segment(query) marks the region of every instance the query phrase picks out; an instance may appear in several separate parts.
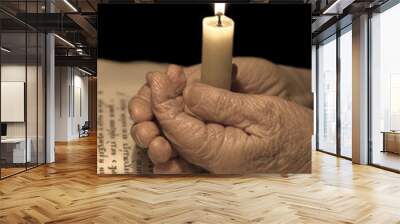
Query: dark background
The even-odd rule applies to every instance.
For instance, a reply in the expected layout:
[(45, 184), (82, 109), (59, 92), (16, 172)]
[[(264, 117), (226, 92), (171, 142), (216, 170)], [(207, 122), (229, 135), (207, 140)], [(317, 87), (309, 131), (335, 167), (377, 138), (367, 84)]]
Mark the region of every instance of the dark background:
[[(202, 18), (214, 15), (213, 4), (100, 4), (99, 8), (98, 23), (98, 54), (100, 58), (122, 61), (145, 60), (173, 63), (183, 65), (201, 64)], [(228, 4), (225, 14), (234, 20), (235, 24), (233, 56), (255, 56), (265, 58), (277, 63), (300, 67), (311, 68), (311, 7), (307, 4), (283, 5), (269, 4)]]

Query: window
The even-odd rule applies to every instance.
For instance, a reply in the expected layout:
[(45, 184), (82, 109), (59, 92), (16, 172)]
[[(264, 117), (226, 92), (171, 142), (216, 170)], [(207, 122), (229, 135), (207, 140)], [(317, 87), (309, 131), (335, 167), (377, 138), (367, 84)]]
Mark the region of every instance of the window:
[(400, 65), (399, 61), (400, 55), (400, 30), (398, 24), (400, 20), (400, 4), (399, 4), (381, 13), (373, 15), (371, 19), (371, 78), (370, 117), (371, 123), (370, 128), (370, 134), (372, 145), (370, 156), (373, 164), (397, 170), (400, 170), (400, 75)]
[[(21, 21), (14, 18), (7, 14), (0, 12), (0, 44), (1, 50), (0, 54), (1, 107), (0, 105), (2, 137), (0, 147), (0, 178), (4, 178), (37, 166), (46, 162), (45, 161), (45, 60), (46, 56), (45, 51), (45, 34)], [(39, 13), (43, 12), (40, 6), (44, 4), (44, 1), (18, 2), (18, 6), (23, 12), (34, 13)], [(1, 2), (0, 6), (6, 6), (12, 2)]]
[(318, 65), (317, 82), (318, 94), (317, 101), (318, 119), (317, 148), (320, 150), (332, 153), (336, 153), (336, 125), (336, 78), (337, 74), (336, 69), (336, 36), (334, 36), (318, 46), (318, 57), (317, 61)]
[(352, 27), (350, 24), (340, 31), (338, 36), (334, 35), (319, 44), (317, 52), (317, 89), (318, 87), (317, 96), (317, 149), (340, 156), (347, 158), (352, 158)]
[(352, 38), (351, 25), (349, 27), (343, 30), (340, 39), (340, 104), (340, 154), (345, 157), (352, 158)]

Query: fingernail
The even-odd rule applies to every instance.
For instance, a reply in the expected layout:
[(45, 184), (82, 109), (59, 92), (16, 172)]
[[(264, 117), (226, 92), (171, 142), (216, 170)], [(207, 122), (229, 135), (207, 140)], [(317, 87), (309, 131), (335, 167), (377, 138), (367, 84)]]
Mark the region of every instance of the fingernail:
[(131, 130), (131, 135), (137, 146), (142, 147), (143, 147), (143, 143), (138, 137), (136, 134), (136, 125), (132, 125)]

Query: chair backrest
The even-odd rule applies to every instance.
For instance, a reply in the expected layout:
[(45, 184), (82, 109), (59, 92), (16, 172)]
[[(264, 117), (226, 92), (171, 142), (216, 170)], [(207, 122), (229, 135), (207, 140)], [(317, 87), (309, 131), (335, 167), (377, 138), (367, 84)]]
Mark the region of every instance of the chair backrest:
[(85, 121), (84, 125), (81, 127), (84, 128), (89, 129), (90, 128), (90, 124), (89, 121)]

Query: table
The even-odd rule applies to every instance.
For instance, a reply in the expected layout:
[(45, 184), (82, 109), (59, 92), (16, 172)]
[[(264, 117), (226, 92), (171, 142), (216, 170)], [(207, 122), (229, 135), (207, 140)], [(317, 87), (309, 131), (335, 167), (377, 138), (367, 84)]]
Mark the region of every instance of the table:
[[(4, 159), (6, 164), (7, 163), (12, 163), (17, 164), (22, 163), (31, 162), (31, 148), (32, 142), (30, 138), (24, 139), (26, 138), (4, 138), (6, 139), (1, 139), (1, 154), (2, 158), (0, 159)], [(26, 142), (28, 143), (25, 152), (25, 146)]]
[(400, 131), (384, 131), (380, 132), (383, 133), (383, 148), (382, 152), (390, 152), (398, 154), (400, 154)]

